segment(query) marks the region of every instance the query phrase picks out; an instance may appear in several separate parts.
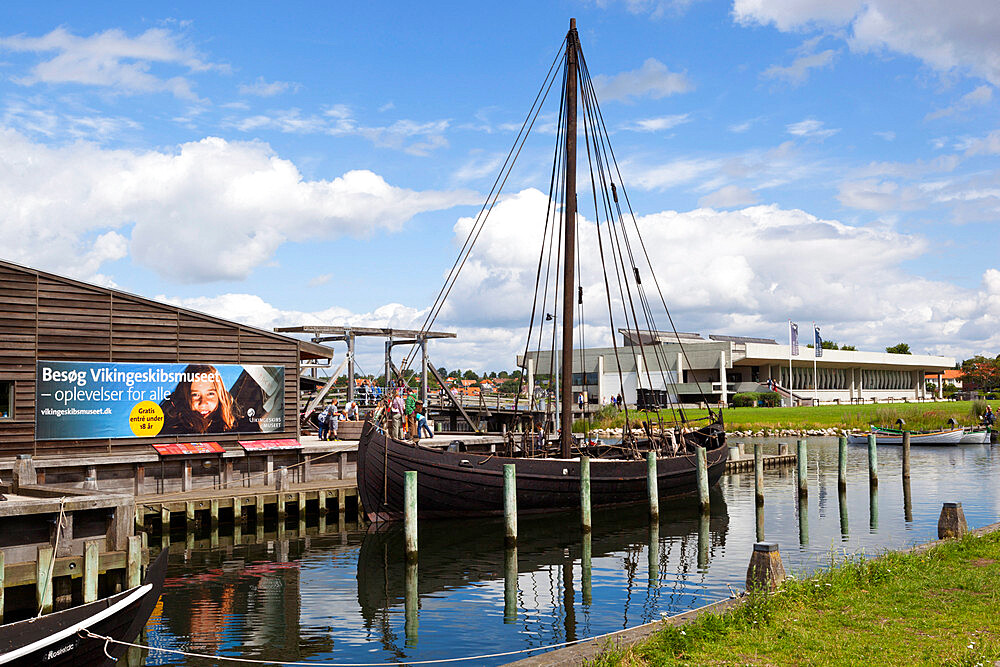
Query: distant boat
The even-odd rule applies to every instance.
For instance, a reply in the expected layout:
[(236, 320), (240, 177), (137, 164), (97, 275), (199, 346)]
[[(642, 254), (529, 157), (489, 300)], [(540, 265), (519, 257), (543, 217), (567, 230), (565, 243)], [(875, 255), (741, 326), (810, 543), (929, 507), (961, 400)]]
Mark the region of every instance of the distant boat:
[[(953, 445), (962, 444), (966, 429), (960, 428), (933, 431), (910, 432), (910, 445)], [(876, 445), (902, 445), (903, 435), (903, 430), (872, 426), (870, 433), (876, 435)], [(848, 436), (848, 444), (866, 444), (868, 440), (868, 434), (853, 434)]]
[(127, 652), (127, 646), (84, 637), (79, 633), (87, 631), (119, 641), (130, 642), (136, 639), (148, 619), (160, 597), (167, 565), (167, 552), (163, 551), (149, 568), (142, 585), (93, 602), (37, 617), (0, 626), (0, 665), (31, 667), (44, 666), (93, 666), (112, 665)]
[(989, 444), (991, 441), (991, 432), (989, 428), (980, 428), (968, 427), (964, 429), (964, 434), (959, 444)]

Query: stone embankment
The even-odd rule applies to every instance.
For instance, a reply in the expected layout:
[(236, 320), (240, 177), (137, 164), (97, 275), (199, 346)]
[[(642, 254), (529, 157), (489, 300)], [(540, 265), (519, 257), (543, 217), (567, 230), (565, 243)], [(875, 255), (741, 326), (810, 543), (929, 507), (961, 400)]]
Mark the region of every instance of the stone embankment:
[[(817, 429), (769, 429), (727, 431), (727, 438), (751, 437), (755, 438), (770, 437), (794, 437), (823, 436), (836, 437), (858, 432), (850, 429), (833, 428)], [(598, 429), (591, 431), (592, 435), (597, 437), (618, 438), (622, 437), (623, 429), (618, 428)], [(644, 433), (636, 428), (631, 431), (635, 437), (642, 437)]]

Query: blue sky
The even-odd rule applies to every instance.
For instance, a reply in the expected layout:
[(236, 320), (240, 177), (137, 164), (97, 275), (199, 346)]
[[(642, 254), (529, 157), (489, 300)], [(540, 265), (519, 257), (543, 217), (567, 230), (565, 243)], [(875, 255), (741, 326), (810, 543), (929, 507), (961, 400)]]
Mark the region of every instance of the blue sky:
[[(1000, 349), (1000, 225), (1000, 134), (996, 86), (1000, 83), (1000, 5), (993, 1), (854, 0), (602, 1), (595, 2), (407, 3), (242, 3), (238, 12), (223, 4), (6, 3), (0, 7), (0, 257), (266, 327), (311, 323), (417, 327), (455, 256), (460, 235), (478, 208), (563, 38), (571, 16), (575, 18), (631, 198), (681, 330), (784, 338), (787, 318), (821, 324), (826, 338), (872, 350), (905, 340), (917, 351), (964, 357)], [(435, 363), (484, 370), (511, 367), (523, 333), (535, 252), (531, 240), (543, 207), (552, 135), (543, 131), (529, 147), (440, 327), (459, 332), (458, 342), (438, 344)]]

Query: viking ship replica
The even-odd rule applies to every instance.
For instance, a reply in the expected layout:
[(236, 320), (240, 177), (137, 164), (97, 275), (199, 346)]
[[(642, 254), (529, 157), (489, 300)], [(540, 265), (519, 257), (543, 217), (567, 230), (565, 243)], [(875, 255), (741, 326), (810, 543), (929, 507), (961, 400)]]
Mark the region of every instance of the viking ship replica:
[[(578, 282), (580, 239), (577, 234), (577, 181), (578, 111), (582, 111), (581, 135), (588, 163), (587, 179), (591, 184), (596, 240), (591, 247), (600, 258), (595, 284), (603, 284), (606, 292), (593, 305), (605, 309), (616, 356), (646, 359), (663, 355), (662, 346), (631, 335), (619, 344), (614, 338), (615, 325), (658, 333), (654, 315), (666, 316), (674, 336), (678, 337), (624, 188), (576, 30), (575, 19), (571, 19), (569, 30), (497, 178), (422, 328), (431, 328), (483, 228), (560, 72), (562, 76), (559, 123), (532, 308), (524, 354), (541, 347), (546, 320), (550, 322), (552, 355), (560, 357), (557, 386), (561, 429), (554, 429), (552, 439), (535, 424), (536, 396), (527, 396), (520, 433), (508, 433), (505, 444), (491, 448), (460, 444), (443, 449), (392, 436), (374, 421), (366, 422), (359, 440), (357, 472), (359, 495), (370, 521), (402, 518), (404, 472), (416, 470), (420, 518), (451, 517), (503, 514), (503, 465), (516, 464), (518, 512), (538, 512), (575, 508), (580, 502), (580, 457), (590, 457), (591, 497), (595, 507), (641, 502), (647, 499), (647, 454), (655, 451), (659, 494), (664, 498), (689, 495), (697, 492), (696, 459), (698, 447), (706, 450), (709, 484), (717, 483), (724, 470), (727, 453), (721, 410), (709, 409), (708, 418), (690, 420), (679, 406), (640, 415), (625, 405), (625, 425), (618, 443), (574, 438), (572, 428), (574, 335), (583, 349), (583, 281)], [(670, 387), (682, 380), (667, 373), (665, 359), (644, 363), (647, 395), (671, 397)], [(561, 326), (561, 343), (557, 342), (557, 321)], [(620, 370), (619, 383), (626, 386)]]

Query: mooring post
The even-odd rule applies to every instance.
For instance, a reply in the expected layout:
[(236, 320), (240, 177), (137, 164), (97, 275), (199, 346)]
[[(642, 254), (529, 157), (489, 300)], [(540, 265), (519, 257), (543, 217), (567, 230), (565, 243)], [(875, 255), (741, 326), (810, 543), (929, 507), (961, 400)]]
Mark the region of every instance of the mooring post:
[(780, 555), (778, 543), (768, 542), (756, 542), (754, 546), (746, 577), (746, 589), (767, 592), (773, 591), (782, 583), (786, 575)]
[(704, 513), (709, 511), (709, 490), (706, 451), (706, 447), (696, 446), (696, 469), (700, 510)]
[(647, 454), (647, 482), (649, 501), (649, 516), (651, 521), (658, 521), (659, 512), (658, 505), (658, 488), (657, 465), (656, 451), (649, 451)]
[(788, 455), (788, 443), (784, 443), (778, 442), (778, 456), (784, 456)]
[(870, 494), (870, 527), (872, 531), (878, 530), (879, 520), (878, 493), (878, 488), (877, 484), (871, 484), (869, 488)]
[(849, 534), (848, 509), (847, 504), (846, 487), (841, 487), (838, 492), (840, 525), (841, 534), (843, 538), (847, 538)]
[(517, 594), (518, 590), (517, 581), (518, 575), (517, 552), (516, 546), (505, 548), (504, 557), (504, 624), (510, 624), (515, 623), (517, 618)]
[(516, 546), (517, 540), (517, 505), (516, 482), (516, 472), (514, 464), (504, 464), (503, 468), (504, 476), (503, 482), (504, 500), (505, 538), (505, 547), (511, 547)]
[(584, 534), (591, 532), (592, 528), (591, 505), (591, 491), (590, 458), (587, 456), (581, 456), (580, 463), (580, 483), (581, 505), (581, 528)]
[(807, 453), (807, 442), (804, 438), (797, 441), (796, 459), (797, 465), (798, 489), (799, 496), (804, 498), (808, 493)]
[(418, 554), (417, 509), (417, 471), (405, 471), (404, 476), (404, 525), (406, 558), (408, 562), (415, 562)]
[(761, 443), (754, 443), (754, 459), (755, 499), (757, 506), (764, 505), (763, 447)]
[(968, 532), (968, 528), (961, 502), (944, 502), (938, 522), (938, 539), (961, 538)]
[(877, 455), (876, 438), (875, 434), (869, 434), (868, 439), (868, 452), (869, 474), (869, 481), (872, 486), (877, 486), (878, 482), (878, 468)]
[(127, 588), (133, 588), (140, 585), (141, 581), (141, 561), (142, 549), (141, 536), (136, 535), (128, 537), (126, 565), (126, 584)]
[(764, 505), (756, 505), (755, 508), (756, 536), (756, 541), (760, 542), (765, 540), (764, 521)]
[(801, 545), (807, 545), (809, 541), (808, 508), (808, 497), (805, 495), (800, 495), (798, 499), (798, 506), (799, 540)]
[(729, 445), (728, 450), (728, 456), (729, 460), (738, 461), (741, 457), (741, 445), (739, 443), (735, 444)]
[(53, 589), (50, 577), (50, 565), (54, 556), (54, 551), (52, 547), (37, 547), (36, 574), (36, 598), (38, 609), (43, 613), (47, 613), (52, 610), (53, 602)]
[(841, 489), (846, 489), (847, 483), (847, 436), (841, 435), (838, 440), (838, 487)]
[(903, 479), (904, 518), (905, 522), (913, 522), (912, 509), (911, 481), (908, 477)]
[(907, 480), (910, 478), (910, 455), (911, 435), (909, 430), (903, 432), (902, 443), (902, 477)]

